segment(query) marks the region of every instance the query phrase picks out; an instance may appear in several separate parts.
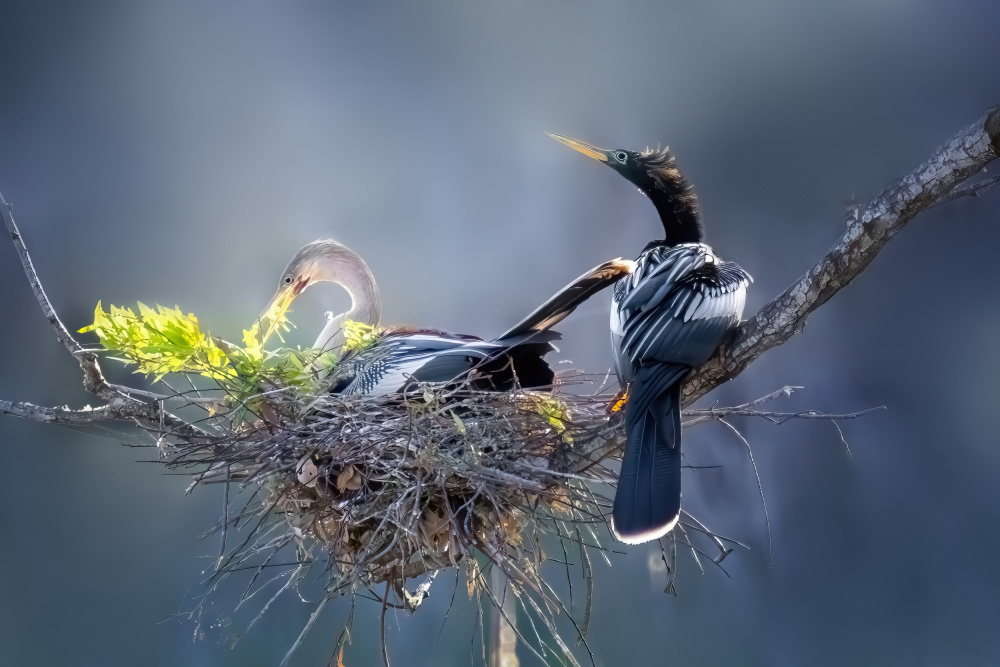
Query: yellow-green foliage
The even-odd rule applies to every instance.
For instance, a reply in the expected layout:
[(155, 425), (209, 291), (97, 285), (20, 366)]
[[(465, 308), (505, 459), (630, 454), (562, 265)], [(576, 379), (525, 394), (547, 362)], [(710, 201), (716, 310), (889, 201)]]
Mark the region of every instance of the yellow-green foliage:
[[(80, 329), (81, 333), (94, 332), (106, 349), (117, 354), (122, 361), (135, 365), (137, 373), (153, 376), (157, 381), (170, 373), (195, 374), (213, 379), (237, 401), (278, 385), (311, 389), (317, 379), (335, 366), (338, 357), (332, 352), (322, 353), (317, 349), (285, 348), (265, 351), (259, 323), (243, 332), (243, 346), (216, 338), (201, 330), (198, 319), (194, 314), (185, 314), (177, 307), (171, 308), (158, 306), (154, 309), (139, 302), (138, 313), (129, 308), (112, 306), (106, 312), (99, 301), (95, 310), (93, 324)], [(353, 321), (344, 321), (345, 352), (366, 349), (376, 342), (379, 332), (376, 328)]]
[(572, 444), (573, 439), (567, 428), (571, 423), (571, 418), (567, 404), (555, 397), (550, 395), (544, 396), (535, 395), (534, 400), (534, 407), (536, 412), (547, 419), (551, 425), (560, 436), (562, 440), (568, 444)]
[[(317, 379), (317, 371), (331, 370), (337, 359), (333, 353), (320, 354), (319, 350), (282, 348), (272, 351), (265, 350), (259, 324), (243, 332), (243, 346), (227, 342), (201, 331), (197, 317), (193, 314), (185, 314), (178, 308), (157, 307), (153, 309), (139, 302), (138, 313), (129, 308), (111, 306), (106, 312), (99, 301), (95, 310), (94, 323), (79, 331), (96, 333), (102, 345), (136, 367), (136, 372), (153, 376), (157, 381), (169, 373), (197, 374), (213, 379), (237, 398), (259, 392), (264, 383), (308, 387)], [(376, 331), (359, 323), (347, 322), (349, 339), (358, 347), (367, 345), (375, 339)]]
[(377, 340), (380, 331), (375, 327), (363, 323), (350, 320), (345, 320), (342, 326), (345, 336), (345, 341), (343, 345), (343, 350), (345, 353), (353, 351), (362, 351), (374, 345)]
[[(158, 307), (154, 310), (141, 303), (138, 304), (138, 315), (130, 308), (111, 306), (106, 313), (99, 302), (95, 310), (94, 324), (80, 329), (81, 333), (93, 331), (105, 348), (122, 354), (126, 360), (137, 365), (137, 372), (154, 376), (158, 379), (171, 372), (195, 373), (217, 380), (232, 379), (238, 374), (229, 356), (216, 342), (201, 331), (197, 318), (192, 314), (183, 314), (179, 308)], [(248, 347), (242, 351), (248, 362), (255, 356), (260, 360), (260, 349)]]

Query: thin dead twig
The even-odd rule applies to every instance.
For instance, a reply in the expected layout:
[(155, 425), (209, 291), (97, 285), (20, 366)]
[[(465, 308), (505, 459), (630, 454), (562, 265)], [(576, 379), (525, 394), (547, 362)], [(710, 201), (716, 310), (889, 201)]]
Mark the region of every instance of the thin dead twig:
[(681, 413), (685, 416), (694, 416), (695, 418), (682, 424), (685, 428), (708, 421), (719, 420), (728, 417), (736, 416), (749, 417), (758, 417), (779, 425), (791, 420), (820, 420), (839, 421), (852, 420), (876, 412), (886, 410), (886, 406), (877, 406), (865, 410), (840, 414), (835, 414), (812, 410), (808, 410), (796, 412), (778, 412), (736, 408), (715, 408), (704, 410), (686, 410)]

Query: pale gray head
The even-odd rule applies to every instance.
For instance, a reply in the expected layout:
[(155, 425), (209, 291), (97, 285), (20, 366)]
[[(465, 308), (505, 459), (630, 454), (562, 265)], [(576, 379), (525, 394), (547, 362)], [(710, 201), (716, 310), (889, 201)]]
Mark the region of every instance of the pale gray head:
[(277, 292), (260, 318), (270, 326), (265, 335), (265, 340), (273, 333), (294, 299), (312, 284), (319, 282), (333, 282), (342, 286), (348, 293), (352, 301), (351, 309), (330, 321), (317, 340), (317, 347), (328, 349), (333, 338), (344, 320), (353, 320), (374, 326), (380, 322), (381, 302), (377, 285), (368, 267), (358, 254), (336, 241), (324, 239), (304, 245), (294, 256), (281, 275)]

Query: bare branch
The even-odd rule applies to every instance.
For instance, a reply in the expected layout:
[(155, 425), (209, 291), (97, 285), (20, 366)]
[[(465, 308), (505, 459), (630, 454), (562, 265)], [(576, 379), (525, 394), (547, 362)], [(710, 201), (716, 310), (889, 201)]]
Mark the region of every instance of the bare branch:
[(19, 402), (0, 400), (0, 414), (19, 417), (42, 423), (65, 424), (73, 424), (77, 425), (98, 423), (116, 419), (131, 419), (131, 417), (120, 414), (116, 415), (114, 410), (108, 406), (75, 410), (64, 407), (49, 407), (36, 405), (28, 402)]
[(70, 333), (63, 324), (49, 301), (35, 270), (31, 259), (22, 237), (14, 221), (12, 213), (13, 206), (7, 203), (0, 192), (0, 213), (4, 220), (5, 226), (12, 240), (14, 246), (19, 256), (30, 286), (42, 310), (43, 314), (53, 328), (57, 338), (72, 354), (77, 355), (83, 351), (83, 347)]
[(955, 135), (929, 159), (876, 196), (849, 225), (845, 234), (815, 266), (739, 328), (727, 343), (686, 383), (683, 403), (689, 404), (717, 386), (735, 377), (764, 352), (787, 341), (803, 329), (809, 315), (862, 273), (890, 239), (916, 215), (937, 202), (1000, 155), (1000, 108), (994, 108)]
[(142, 403), (116, 400), (100, 407), (77, 409), (65, 407), (52, 407), (35, 405), (29, 402), (19, 402), (0, 399), (0, 415), (8, 415), (23, 418), (42, 423), (70, 425), (83, 425), (103, 423), (109, 421), (132, 422), (144, 428), (147, 432), (195, 437), (203, 436), (196, 428), (167, 412), (159, 412), (158, 406)]
[(29, 284), (44, 315), (54, 330), (56, 337), (78, 361), (84, 376), (84, 385), (87, 391), (108, 401), (125, 398), (109, 386), (102, 374), (95, 354), (85, 349), (72, 335), (61, 321), (46, 294), (34, 267), (24, 240), (14, 220), (12, 212), (13, 206), (7, 202), (0, 192), (0, 213), (20, 259)]
[[(25, 243), (12, 215), (13, 206), (6, 201), (0, 192), (0, 214), (21, 261), (24, 272), (43, 314), (51, 325), (57, 338), (77, 360), (83, 373), (83, 385), (88, 392), (108, 402), (103, 408), (76, 411), (66, 408), (47, 408), (26, 403), (0, 401), (0, 414), (8, 414), (51, 423), (94, 423), (102, 420), (93, 415), (104, 415), (104, 419), (121, 420), (135, 420), (147, 428), (159, 426), (172, 429), (180, 429), (188, 435), (197, 432), (185, 422), (163, 411), (159, 404), (143, 402), (111, 386), (104, 377), (94, 352), (83, 347), (73, 336), (61, 321), (46, 294), (34, 267)], [(131, 393), (143, 393), (129, 389)]]

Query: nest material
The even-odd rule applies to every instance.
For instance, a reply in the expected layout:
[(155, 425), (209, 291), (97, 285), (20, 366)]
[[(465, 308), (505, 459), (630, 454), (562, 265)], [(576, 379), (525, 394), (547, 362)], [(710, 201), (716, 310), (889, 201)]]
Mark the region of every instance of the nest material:
[[(585, 648), (593, 595), (592, 552), (605, 559), (609, 499), (600, 492), (616, 478), (602, 463), (620, 453), (625, 438), (621, 415), (627, 395), (566, 393), (568, 384), (599, 386), (601, 379), (570, 371), (559, 374), (552, 390), (485, 391), (465, 382), (444, 385), (418, 384), (408, 392), (378, 397), (315, 393), (289, 385), (241, 399), (225, 392), (220, 399), (196, 388), (159, 399), (184, 401), (183, 410), (202, 409), (200, 418), (169, 419), (177, 427), (165, 432), (147, 425), (170, 469), (195, 469), (193, 485), (224, 484), (227, 511), (217, 527), (224, 543), (211, 587), (238, 573), (249, 573), (250, 581), (237, 608), (276, 581), (285, 582), (262, 606), (251, 627), (282, 593), (299, 587), (310, 571), (321, 565), (323, 590), (317, 608), (285, 659), (294, 652), (329, 600), (350, 594), (352, 609), (335, 651), (343, 648), (357, 596), (370, 597), (382, 604), (383, 646), (386, 609), (415, 610), (426, 597), (436, 574), (443, 569), (464, 569), (469, 596), (492, 605), (516, 633), (506, 596), (508, 590), (526, 615), (533, 640), (518, 632), (524, 646), (545, 662), (578, 664), (556, 626), (556, 617), (565, 614)], [(678, 545), (689, 551), (700, 569), (704, 559), (718, 566), (739, 542), (716, 534), (682, 508), (679, 524), (660, 541), (666, 573), (666, 593), (673, 593)], [(851, 420), (885, 407), (837, 415), (817, 411), (769, 412), (758, 409), (767, 402), (791, 395), (795, 387), (788, 386), (737, 407), (685, 411), (685, 427), (719, 419), (750, 450), (744, 437), (724, 416), (761, 417), (777, 425), (792, 419)], [(561, 548), (572, 600), (571, 557), (578, 557), (587, 589), (582, 620), (578, 624), (541, 572), (553, 544)], [(290, 564), (277, 557), (293, 549), (297, 555)]]
[[(619, 413), (609, 412), (609, 396), (520, 390), (500, 392), (478, 390), (462, 385), (421, 385), (414, 391), (382, 397), (305, 395), (291, 388), (274, 390), (236, 406), (209, 406), (206, 418), (191, 421), (202, 430), (196, 435), (160, 437), (161, 449), (170, 468), (196, 468), (194, 484), (223, 483), (235, 490), (219, 527), (225, 542), (216, 577), (218, 581), (238, 571), (254, 571), (254, 580), (288, 547), (298, 554), (284, 589), (296, 585), (307, 570), (321, 564), (326, 571), (324, 599), (363, 591), (388, 605), (413, 611), (425, 597), (434, 573), (445, 568), (464, 567), (470, 596), (477, 591), (496, 603), (483, 569), (498, 566), (521, 605), (539, 619), (566, 659), (574, 662), (552, 621), (565, 608), (540, 574), (549, 536), (580, 551), (589, 588), (589, 549), (601, 549), (609, 501), (592, 484), (614, 481), (601, 461), (622, 445)], [(238, 426), (228, 416), (239, 409), (259, 416)], [(582, 639), (589, 617), (589, 605), (579, 632)]]

